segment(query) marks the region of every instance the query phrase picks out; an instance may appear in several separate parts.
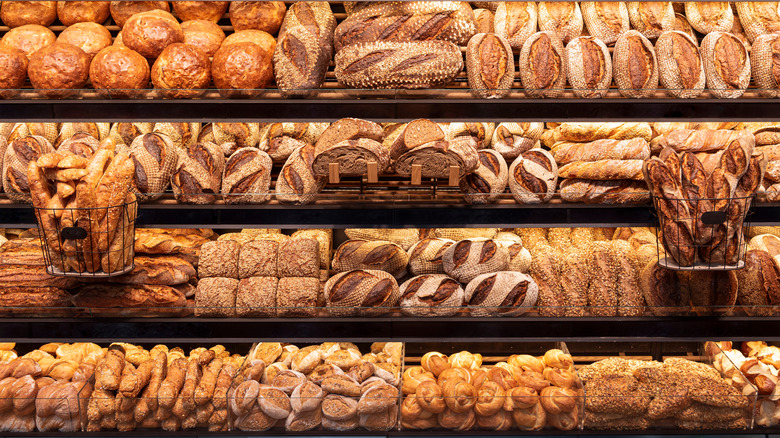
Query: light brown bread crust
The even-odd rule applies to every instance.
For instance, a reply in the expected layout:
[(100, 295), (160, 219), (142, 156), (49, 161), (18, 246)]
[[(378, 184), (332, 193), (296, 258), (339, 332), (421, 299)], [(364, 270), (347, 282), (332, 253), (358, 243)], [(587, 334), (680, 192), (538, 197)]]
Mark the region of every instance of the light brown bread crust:
[(597, 98), (605, 96), (612, 81), (612, 61), (608, 49), (604, 43), (593, 37), (578, 37), (571, 40), (565, 48), (568, 80), (576, 97)]
[(661, 85), (670, 96), (681, 98), (694, 98), (700, 95), (704, 90), (706, 78), (700, 52), (695, 42), (687, 33), (676, 31), (666, 31), (658, 39), (655, 47), (659, 65)]
[(616, 42), (612, 61), (614, 80), (620, 92), (624, 97), (635, 98), (647, 98), (653, 95), (658, 86), (659, 66), (655, 50), (649, 40), (637, 31), (631, 30), (622, 35)]
[(751, 72), (750, 58), (747, 49), (740, 39), (731, 34), (722, 32), (712, 32), (703, 39), (701, 45), (702, 56), (708, 89), (718, 98), (738, 98), (745, 92), (750, 82)]
[(471, 93), (480, 98), (499, 98), (507, 96), (511, 90), (514, 79), (514, 57), (508, 41), (496, 35), (482, 33), (476, 35), (469, 40), (466, 53), (466, 66)]
[(519, 69), (523, 86), (530, 97), (537, 97), (556, 98), (562, 96), (566, 82), (566, 65), (564, 48), (558, 34), (546, 31), (533, 34), (524, 42), (519, 59)]

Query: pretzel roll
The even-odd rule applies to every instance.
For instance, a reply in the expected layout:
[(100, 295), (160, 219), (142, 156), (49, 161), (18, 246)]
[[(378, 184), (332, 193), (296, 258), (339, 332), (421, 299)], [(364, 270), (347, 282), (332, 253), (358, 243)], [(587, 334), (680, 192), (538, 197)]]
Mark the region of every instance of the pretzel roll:
[(750, 42), (754, 41), (761, 35), (780, 32), (780, 13), (777, 2), (737, 2), (736, 7), (739, 19)]
[(625, 2), (581, 2), (582, 12), (585, 24), (590, 35), (602, 40), (605, 44), (610, 45), (615, 44), (619, 37), (630, 29), (630, 23), (627, 6)]
[(3, 23), (11, 28), (32, 24), (44, 26), (49, 26), (57, 19), (57, 2), (53, 1), (7, 1), (0, 4), (0, 19)]
[(507, 40), (513, 49), (520, 49), (528, 38), (537, 30), (537, 10), (535, 2), (499, 2), (495, 14), (494, 25), (496, 35)]
[(464, 290), (457, 281), (442, 274), (425, 274), (411, 278), (400, 286), (400, 302), (401, 312), (406, 315), (417, 316), (452, 316), (456, 314), (464, 301)]
[(519, 59), (519, 67), (522, 84), (527, 93), (532, 97), (539, 97), (556, 98), (562, 96), (566, 82), (566, 65), (564, 48), (560, 39), (557, 34), (547, 31), (532, 34), (523, 44)]
[(130, 155), (135, 164), (135, 170), (132, 190), (140, 201), (156, 199), (161, 196), (170, 183), (170, 178), (176, 167), (178, 159), (175, 146), (167, 135), (160, 133), (149, 133), (135, 138), (130, 146)]
[(568, 79), (574, 93), (577, 97), (592, 98), (597, 98), (605, 96), (612, 81), (612, 63), (608, 48), (605, 44), (596, 38), (583, 36), (572, 39), (566, 47), (566, 68)]
[(483, 274), (473, 279), (466, 288), (465, 295), (469, 310), (473, 316), (515, 316), (520, 315), (531, 309), (536, 303), (538, 296), (538, 287), (531, 277), (523, 273), (510, 271), (504, 271), (495, 273)]
[(284, 2), (278, 1), (231, 1), (229, 9), (230, 21), (236, 31), (251, 29), (255, 29), (264, 31), (274, 35), (278, 32), (286, 13), (286, 8)]
[(12, 140), (8, 145), (5, 151), (2, 164), (3, 168), (3, 187), (4, 191), (13, 202), (22, 203), (30, 203), (31, 201), (27, 170), (30, 162), (35, 161), (42, 155), (49, 153), (54, 152), (54, 149), (49, 141), (43, 137), (35, 135)]
[(776, 34), (766, 34), (760, 36), (753, 41), (750, 57), (752, 74), (756, 87), (760, 95), (764, 97), (780, 97), (780, 70), (776, 69), (774, 59), (780, 59), (780, 35)]
[(57, 41), (70, 44), (80, 48), (88, 55), (91, 61), (96, 54), (103, 49), (112, 45), (112, 38), (110, 32), (105, 27), (100, 24), (89, 22), (84, 22), (71, 25), (61, 32), (58, 37)]
[(425, 371), (431, 372), (435, 376), (439, 376), (444, 370), (452, 368), (449, 361), (447, 356), (439, 352), (429, 352), (422, 356), (421, 365)]
[[(183, 34), (183, 42), (196, 47), (200, 49), (209, 56), (213, 57), (225, 39), (225, 34), (219, 26), (215, 22), (208, 20), (191, 20), (180, 23)], [(196, 2), (200, 4), (205, 2)], [(174, 2), (174, 4), (181, 2)]]
[(704, 69), (708, 87), (716, 98), (736, 98), (741, 96), (749, 86), (751, 75), (751, 68), (748, 50), (739, 38), (731, 34), (717, 31), (709, 33), (702, 41), (701, 47)]
[(5, 46), (0, 43), (0, 98), (5, 99), (14, 97), (18, 94), (26, 81), (28, 61), (24, 52), (16, 48), (9, 46)]
[(659, 70), (659, 64), (656, 58), (656, 52), (649, 40), (637, 31), (631, 30), (626, 32), (617, 40), (613, 54), (613, 76), (621, 94), (625, 97), (632, 98), (647, 98), (653, 95), (658, 86)]
[(539, 29), (542, 31), (551, 31), (556, 33), (561, 39), (563, 44), (567, 44), (573, 39), (581, 35), (583, 28), (583, 17), (578, 2), (538, 2), (538, 15)]
[(669, 30), (673, 30), (675, 19), (675, 13), (671, 2), (628, 2), (627, 6), (630, 23), (632, 27), (644, 35), (647, 39), (653, 39), (658, 38), (663, 31)]
[(84, 88), (89, 77), (89, 67), (90, 61), (89, 56), (77, 47), (66, 43), (56, 42), (37, 51), (31, 56), (28, 68), (28, 74), (31, 84), (43, 95), (50, 98), (63, 98), (72, 96), (78, 92), (76, 90)]
[(110, 1), (57, 1), (57, 16), (59, 20), (63, 25), (68, 26), (78, 23), (83, 22), (104, 23), (110, 15)]
[(193, 20), (207, 20), (215, 23), (220, 20), (227, 11), (230, 2), (226, 1), (173, 1), (172, 3), (174, 12), (181, 22)]
[(6, 32), (0, 41), (1, 45), (15, 48), (23, 52), (28, 59), (37, 51), (56, 42), (56, 37), (54, 33), (46, 27), (38, 25), (31, 24), (12, 29)]
[(125, 46), (136, 51), (146, 58), (153, 59), (161, 55), (165, 48), (175, 43), (183, 43), (184, 35), (179, 23), (170, 13), (160, 10), (150, 10), (152, 11), (138, 13), (129, 18), (122, 30), (122, 41)]
[(658, 38), (655, 48), (660, 70), (660, 80), (662, 86), (670, 96), (681, 98), (695, 98), (704, 90), (706, 77), (699, 50), (692, 38), (688, 34), (678, 31), (666, 31)]
[(474, 239), (459, 241), (446, 250), (442, 258), (444, 269), (448, 275), (462, 283), (467, 283), (482, 274), (505, 270), (508, 264), (508, 254), (506, 250), (491, 239)]
[(395, 306), (399, 297), (398, 284), (393, 276), (383, 271), (373, 270), (355, 270), (337, 274), (330, 278), (324, 286), (324, 292), (328, 308), (330, 314), (336, 316), (369, 315), (380, 315), (387, 312), (389, 308)]
[(194, 98), (203, 94), (210, 84), (211, 78), (211, 65), (208, 55), (196, 47), (182, 43), (175, 43), (167, 46), (162, 52), (152, 66), (151, 71), (152, 82), (165, 98)]
[(112, 1), (110, 4), (110, 13), (114, 22), (122, 29), (131, 16), (139, 13), (157, 10), (161, 10), (166, 12), (170, 12), (169, 1)]
[(558, 177), (558, 167), (552, 155), (547, 151), (540, 149), (532, 149), (521, 154), (511, 165), (509, 171), (509, 186), (513, 196), (518, 203), (525, 204), (535, 204), (547, 202), (551, 199), (554, 193)]
[(480, 165), (475, 172), (463, 176), (460, 180), (460, 188), (466, 200), (469, 204), (482, 204), (495, 202), (501, 194), (505, 191), (508, 179), (508, 172), (506, 163), (504, 159), (497, 151), (489, 149), (483, 149), (478, 152), (479, 155)]
[(400, 246), (390, 242), (378, 241), (369, 241), (357, 239), (351, 239), (340, 245), (333, 257), (332, 266), (335, 272), (344, 272), (356, 269), (369, 269), (385, 271), (398, 279), (405, 275), (408, 262), (408, 255)]
[(226, 161), (222, 184), (222, 193), (227, 204), (258, 204), (266, 202), (270, 199), (270, 185), (272, 162), (267, 154), (255, 148), (240, 148)]
[(685, 16), (690, 26), (700, 33), (706, 35), (713, 31), (724, 32), (728, 32), (732, 30), (734, 19), (734, 15), (729, 2), (723, 2), (685, 2)]
[[(141, 96), (143, 89), (148, 87), (150, 79), (150, 66), (146, 59), (138, 53), (123, 46), (110, 46), (97, 53), (90, 64), (90, 79), (92, 86), (102, 94), (115, 98), (131, 98)], [(123, 142), (128, 145), (131, 140)]]

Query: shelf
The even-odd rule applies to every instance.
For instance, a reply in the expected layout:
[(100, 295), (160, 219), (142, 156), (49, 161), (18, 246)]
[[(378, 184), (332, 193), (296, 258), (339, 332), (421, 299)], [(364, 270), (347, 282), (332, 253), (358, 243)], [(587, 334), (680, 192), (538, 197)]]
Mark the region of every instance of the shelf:
[(647, 342), (652, 341), (697, 341), (722, 339), (780, 341), (780, 317), (608, 317), (560, 318), (526, 317), (510, 318), (479, 318), (461, 317), (443, 318), (388, 317), (354, 318), (263, 318), (250, 319), (228, 318), (223, 319), (205, 318), (3, 318), (0, 322), (0, 340), (20, 342), (71, 342), (75, 340), (98, 342), (111, 342), (121, 339), (127, 342), (154, 342), (158, 343), (197, 342), (206, 339), (214, 343), (252, 342), (261, 339), (272, 341), (303, 342), (342, 341), (362, 342), (385, 341), (424, 342), (439, 341), (443, 342), (602, 341)]
[(7, 122), (80, 121), (103, 122), (128, 121), (201, 121), (205, 122), (240, 121), (274, 122), (293, 121), (329, 121), (356, 116), (377, 122), (406, 121), (418, 118), (427, 118), (439, 121), (485, 121), (490, 122), (513, 121), (681, 121), (774, 121), (778, 120), (780, 101), (773, 99), (753, 98), (731, 99), (632, 99), (616, 98), (594, 99), (515, 99), (484, 100), (478, 99), (394, 98), (391, 94), (390, 98), (344, 99), (269, 99), (233, 100), (221, 99), (165, 100), (156, 99), (122, 100), (89, 99), (71, 100), (7, 100), (0, 103), (0, 119)]
[[(56, 432), (36, 432), (26, 433), (2, 432), (3, 437), (100, 437), (144, 438), (153, 437), (184, 437), (193, 438), (204, 437), (208, 438), (225, 437), (308, 437), (331, 436), (378, 437), (428, 437), (432, 436), (457, 438), (466, 436), (470, 437), (499, 436), (518, 436), (521, 432), (516, 429), (507, 431), (490, 431), (482, 430), (460, 431), (445, 431), (441, 430), (372, 432), (362, 430), (343, 432), (335, 431), (317, 430), (295, 433), (276, 430), (261, 432), (245, 432), (241, 431), (221, 432), (209, 432), (202, 430), (163, 432), (159, 430), (145, 430), (129, 432), (106, 431), (85, 433), (81, 432), (70, 433)], [(778, 438), (776, 433), (780, 433), (780, 429), (759, 429), (757, 430), (696, 431), (674, 430), (651, 430), (631, 433), (604, 431), (561, 431), (555, 430), (533, 431), (522, 431), (522, 436), (540, 436), (549, 437), (608, 436), (613, 438), (628, 437), (685, 436), (697, 435), (726, 437), (731, 436), (762, 438)]]

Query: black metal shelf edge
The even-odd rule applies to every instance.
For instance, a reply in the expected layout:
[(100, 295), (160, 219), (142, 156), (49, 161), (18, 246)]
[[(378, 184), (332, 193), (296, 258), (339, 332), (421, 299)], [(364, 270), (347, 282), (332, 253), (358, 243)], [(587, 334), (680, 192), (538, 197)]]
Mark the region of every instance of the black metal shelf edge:
[(217, 319), (188, 317), (182, 318), (0, 318), (0, 339), (18, 342), (72, 342), (76, 340), (103, 342), (122, 340), (129, 342), (200, 342), (204, 339), (220, 343), (252, 342), (257, 340), (301, 342), (343, 341), (366, 342), (391, 340), (413, 342), (447, 341), (496, 342), (602, 340), (640, 342), (671, 340), (678, 341), (701, 341), (722, 339), (780, 341), (780, 317), (751, 318), (747, 317), (600, 317), (566, 318), (523, 317), (513, 318), (476, 318), (464, 317), (442, 318), (388, 317), (356, 318), (269, 318), (245, 319), (233, 318)]
[(412, 120), (420, 117), (443, 121), (615, 121), (673, 121), (683, 119), (691, 121), (763, 121), (778, 120), (779, 100), (758, 98), (730, 99), (516, 99), (490, 100), (468, 99), (438, 99), (434, 97), (417, 99), (377, 98), (341, 100), (329, 99), (260, 99), (248, 100), (202, 99), (165, 100), (155, 99), (121, 100), (86, 99), (74, 100), (8, 100), (0, 103), (0, 120), (9, 122), (66, 121), (281, 121), (330, 121), (345, 117), (359, 117), (379, 122)]

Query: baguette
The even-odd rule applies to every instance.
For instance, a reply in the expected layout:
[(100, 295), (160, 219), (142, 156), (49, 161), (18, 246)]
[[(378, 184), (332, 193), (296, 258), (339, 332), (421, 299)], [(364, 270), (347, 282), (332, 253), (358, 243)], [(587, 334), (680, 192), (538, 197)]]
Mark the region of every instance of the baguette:
[(612, 180), (606, 181), (575, 179), (564, 179), (560, 185), (560, 191), (561, 199), (568, 202), (577, 202), (591, 204), (623, 204), (646, 203), (650, 200), (649, 193), (645, 181), (623, 180)]
[(593, 98), (604, 97), (608, 91), (612, 80), (612, 62), (608, 49), (605, 44), (596, 38), (583, 36), (572, 39), (566, 47), (566, 68), (568, 80), (576, 97)]
[(702, 40), (701, 47), (707, 86), (716, 98), (737, 98), (743, 95), (749, 85), (751, 76), (751, 68), (749, 55), (747, 49), (740, 39), (731, 34), (722, 32), (711, 32)]
[(650, 148), (648, 142), (641, 138), (633, 138), (635, 139), (623, 140), (602, 139), (587, 143), (582, 143), (560, 142), (552, 146), (551, 152), (559, 166), (560, 165), (578, 161), (623, 160), (644, 160), (650, 158)]
[(621, 140), (637, 138), (642, 138), (650, 142), (652, 134), (652, 130), (649, 123), (643, 122), (621, 122), (587, 123), (567, 122), (561, 124), (553, 129), (546, 131), (542, 137), (542, 141), (546, 146), (551, 147), (558, 142), (589, 142), (601, 139), (610, 139)]
[(622, 96), (630, 98), (645, 98), (652, 97), (658, 85), (659, 65), (655, 50), (649, 40), (637, 31), (631, 30), (624, 33), (616, 42), (612, 62), (614, 79)]
[(566, 65), (564, 48), (558, 35), (552, 32), (544, 31), (531, 35), (523, 44), (519, 59), (519, 67), (521, 79), (523, 86), (530, 97), (539, 97), (556, 98), (562, 96), (566, 82)]
[(561, 167), (558, 172), (560, 178), (573, 178), (597, 180), (623, 180), (627, 179), (639, 181), (643, 180), (642, 170), (643, 160), (600, 160), (591, 162), (581, 161), (572, 162)]
[(540, 2), (537, 4), (538, 8), (538, 22), (540, 31), (553, 31), (559, 36), (564, 44), (568, 44), (573, 39), (579, 37), (582, 33), (584, 23), (582, 13), (578, 2), (562, 2), (554, 1), (552, 2)]
[(651, 142), (651, 151), (656, 153), (667, 147), (678, 153), (687, 151), (694, 152), (708, 152), (722, 150), (729, 144), (738, 138), (739, 132), (731, 130), (699, 129), (682, 129), (670, 132), (670, 133), (655, 139)]
[(655, 48), (660, 70), (660, 80), (662, 86), (671, 97), (690, 99), (699, 96), (704, 90), (706, 77), (700, 53), (695, 41), (686, 33), (678, 31), (666, 31), (658, 38)]

